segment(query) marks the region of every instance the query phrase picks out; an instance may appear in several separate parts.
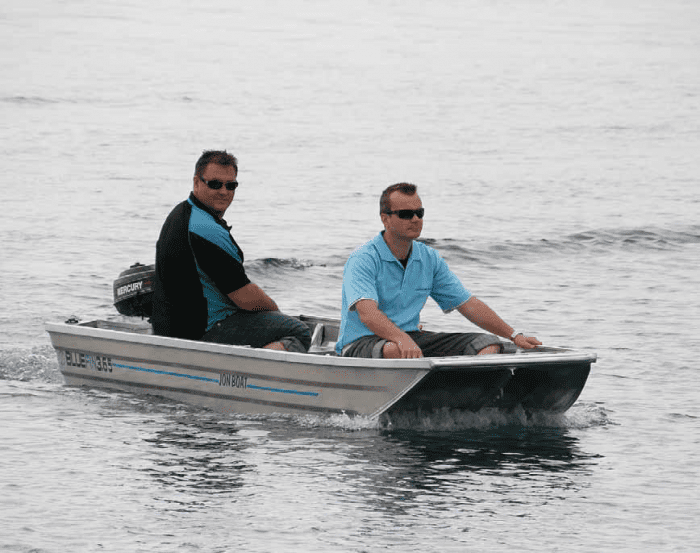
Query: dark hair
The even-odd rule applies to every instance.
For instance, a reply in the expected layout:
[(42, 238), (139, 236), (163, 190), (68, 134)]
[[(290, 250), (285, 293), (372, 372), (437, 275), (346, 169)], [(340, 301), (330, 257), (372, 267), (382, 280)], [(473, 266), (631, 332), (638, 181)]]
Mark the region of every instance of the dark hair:
[(209, 163), (213, 163), (224, 166), (232, 166), (238, 174), (238, 161), (236, 157), (224, 150), (220, 151), (214, 150), (205, 150), (200, 157), (195, 166), (195, 176), (201, 178), (201, 177)]
[(417, 186), (416, 185), (404, 182), (395, 184), (388, 187), (384, 190), (380, 198), (380, 213), (387, 213), (391, 210), (390, 199), (390, 195), (394, 192), (398, 191), (404, 194), (411, 196), (415, 194), (417, 190)]

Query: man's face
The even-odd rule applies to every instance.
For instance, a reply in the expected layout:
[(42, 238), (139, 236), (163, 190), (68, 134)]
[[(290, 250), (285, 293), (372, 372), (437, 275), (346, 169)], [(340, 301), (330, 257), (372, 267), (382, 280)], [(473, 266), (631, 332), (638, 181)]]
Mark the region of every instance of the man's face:
[(218, 212), (222, 217), (234, 198), (235, 190), (228, 190), (225, 185), (216, 190), (209, 187), (204, 181), (220, 181), (225, 183), (229, 183), (235, 181), (237, 176), (237, 170), (232, 166), (225, 166), (214, 163), (209, 163), (202, 174), (201, 178), (195, 175), (194, 180), (193, 192), (196, 198), (213, 211)]
[[(401, 219), (397, 213), (389, 215), (384, 213), (380, 215), (386, 231), (393, 238), (400, 240), (413, 240), (418, 238), (422, 232), (423, 220), (414, 214), (411, 219)], [(423, 207), (419, 194), (407, 195), (399, 191), (395, 191), (389, 196), (391, 211), (406, 210), (415, 210)]]

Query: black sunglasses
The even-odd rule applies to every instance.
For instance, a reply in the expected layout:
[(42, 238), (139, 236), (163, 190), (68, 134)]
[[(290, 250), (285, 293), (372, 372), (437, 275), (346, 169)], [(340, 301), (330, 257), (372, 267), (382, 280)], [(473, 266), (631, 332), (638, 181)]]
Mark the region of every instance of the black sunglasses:
[(215, 179), (207, 181), (200, 177), (199, 177), (202, 182), (206, 184), (209, 188), (215, 190), (220, 190), (224, 185), (228, 191), (233, 191), (237, 188), (239, 183), (235, 179), (234, 181), (224, 182), (220, 180)]
[(424, 208), (420, 208), (415, 210), (407, 209), (396, 210), (390, 211), (385, 211), (385, 213), (390, 215), (397, 214), (400, 219), (411, 220), (415, 214), (420, 220), (424, 217), (425, 210)]

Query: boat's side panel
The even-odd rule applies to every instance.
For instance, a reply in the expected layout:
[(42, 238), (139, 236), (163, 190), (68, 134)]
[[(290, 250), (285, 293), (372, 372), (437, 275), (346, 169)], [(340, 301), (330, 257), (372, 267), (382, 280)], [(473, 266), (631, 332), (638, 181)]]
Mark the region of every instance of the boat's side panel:
[(429, 368), (386, 368), (355, 366), (339, 366), (314, 358), (314, 363), (291, 363), (264, 357), (242, 356), (111, 339), (105, 337), (85, 336), (50, 331), (52, 341), (57, 351), (60, 368), (68, 384), (99, 386), (144, 393), (152, 393), (220, 410), (251, 413), (345, 412), (349, 414), (376, 415), (402, 395), (429, 372)]
[(450, 409), (477, 411), (483, 407), (492, 404), (501, 394), (503, 389), (512, 377), (512, 371), (508, 368), (478, 368), (464, 367), (463, 370), (439, 371), (434, 371), (392, 406), (389, 412), (393, 413), (406, 411), (413, 412), (421, 411), (428, 412), (445, 408)]
[(583, 360), (563, 363), (554, 363), (518, 368), (503, 389), (503, 393), (491, 405), (495, 407), (511, 409), (520, 405), (526, 412), (564, 412), (571, 407), (578, 398), (586, 383), (590, 371), (591, 361)]
[(566, 411), (577, 399), (585, 385), (594, 356), (575, 352), (553, 353), (542, 354), (477, 356), (468, 358), (460, 357), (435, 360), (436, 369), (390, 408), (390, 412), (428, 410), (445, 408), (476, 411), (484, 407), (493, 407), (503, 410), (521, 408), (530, 413), (539, 411), (557, 413)]

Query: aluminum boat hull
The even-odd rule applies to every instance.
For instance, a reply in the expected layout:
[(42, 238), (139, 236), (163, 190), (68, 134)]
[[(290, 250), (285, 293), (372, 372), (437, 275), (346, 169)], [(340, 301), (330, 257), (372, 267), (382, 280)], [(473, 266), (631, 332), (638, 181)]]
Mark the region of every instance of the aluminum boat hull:
[(301, 316), (314, 332), (311, 353), (305, 354), (201, 342), (152, 335), (149, 324), (139, 322), (93, 321), (79, 324), (47, 323), (46, 328), (57, 352), (59, 367), (68, 385), (81, 385), (157, 395), (225, 412), (260, 414), (283, 413), (341, 413), (371, 417), (404, 412), (429, 412), (446, 408), (477, 411), (487, 406), (510, 411), (521, 407), (527, 412), (564, 412), (576, 401), (584, 386), (596, 355), (559, 348), (546, 348), (493, 355), (426, 358), (404, 360), (339, 358), (333, 352), (333, 340), (337, 338), (337, 320)]

